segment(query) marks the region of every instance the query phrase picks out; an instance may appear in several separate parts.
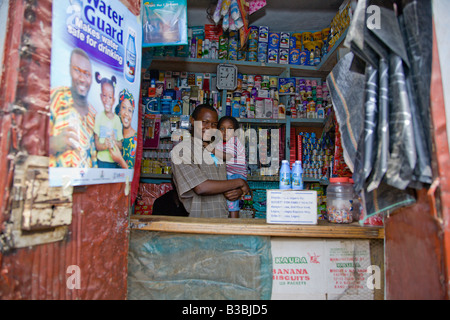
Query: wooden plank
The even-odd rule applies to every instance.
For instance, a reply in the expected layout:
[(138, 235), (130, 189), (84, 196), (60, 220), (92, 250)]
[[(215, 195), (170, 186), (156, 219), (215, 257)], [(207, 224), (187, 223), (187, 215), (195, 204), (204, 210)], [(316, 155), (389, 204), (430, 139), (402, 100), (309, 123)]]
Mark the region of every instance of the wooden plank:
[(197, 234), (236, 235), (266, 236), (281, 237), (313, 238), (368, 239), (384, 239), (384, 228), (376, 227), (362, 227), (355, 223), (348, 225), (340, 225), (328, 223), (327, 221), (319, 221), (319, 225), (287, 225), (267, 224), (264, 219), (238, 219), (192, 218), (177, 217), (155, 216), (132, 216), (130, 222), (131, 229), (160, 232), (167, 232)]

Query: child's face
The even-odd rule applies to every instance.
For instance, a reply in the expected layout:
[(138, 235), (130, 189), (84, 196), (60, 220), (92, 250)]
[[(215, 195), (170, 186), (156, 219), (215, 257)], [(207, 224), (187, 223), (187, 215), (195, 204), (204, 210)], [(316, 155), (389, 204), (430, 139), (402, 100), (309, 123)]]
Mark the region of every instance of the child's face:
[(115, 101), (114, 96), (114, 88), (109, 84), (103, 84), (102, 89), (100, 96), (106, 113), (108, 113), (112, 112), (112, 108), (114, 104)]
[(221, 131), (223, 139), (223, 141), (227, 142), (230, 139), (234, 136), (234, 131), (235, 129), (232, 121), (228, 120), (226, 120), (222, 122), (219, 129)]

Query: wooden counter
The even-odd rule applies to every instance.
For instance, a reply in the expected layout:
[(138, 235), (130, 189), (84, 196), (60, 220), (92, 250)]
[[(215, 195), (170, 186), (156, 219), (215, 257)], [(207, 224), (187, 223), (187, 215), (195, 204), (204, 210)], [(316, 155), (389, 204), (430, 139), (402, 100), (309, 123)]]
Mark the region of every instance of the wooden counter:
[(358, 223), (346, 224), (342, 225), (336, 224), (332, 224), (326, 221), (319, 221), (318, 225), (289, 225), (267, 224), (265, 219), (231, 219), (199, 218), (174, 217), (160, 216), (132, 216), (130, 219), (130, 227), (134, 230), (141, 230), (161, 232), (167, 232), (197, 234), (236, 235), (262, 236), (281, 237), (306, 238), (343, 239), (384, 239), (384, 228), (380, 227), (361, 227)]

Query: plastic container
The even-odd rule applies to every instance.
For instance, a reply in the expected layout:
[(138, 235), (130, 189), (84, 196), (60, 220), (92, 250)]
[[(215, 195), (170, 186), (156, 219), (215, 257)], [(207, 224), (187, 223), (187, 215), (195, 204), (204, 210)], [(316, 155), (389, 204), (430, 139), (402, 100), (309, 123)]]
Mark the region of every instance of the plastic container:
[(282, 163), (280, 170), (279, 184), (279, 188), (282, 190), (286, 190), (291, 189), (291, 171), (289, 163), (287, 160), (283, 160)]
[(292, 169), (292, 189), (295, 190), (303, 190), (303, 186), (302, 173), (303, 175), (302, 162), (298, 160), (294, 163), (294, 165)]
[(353, 202), (354, 196), (353, 185), (349, 182), (349, 178), (330, 178), (330, 184), (327, 188), (327, 217), (329, 222), (342, 224), (347, 223), (353, 223)]

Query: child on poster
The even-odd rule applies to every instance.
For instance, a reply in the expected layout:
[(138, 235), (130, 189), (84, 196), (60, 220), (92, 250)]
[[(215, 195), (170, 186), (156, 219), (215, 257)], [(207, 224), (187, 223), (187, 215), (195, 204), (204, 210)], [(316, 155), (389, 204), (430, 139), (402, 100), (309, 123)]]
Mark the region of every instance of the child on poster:
[(122, 139), (123, 141), (122, 124), (120, 118), (115, 114), (113, 108), (115, 101), (115, 93), (116, 77), (112, 75), (111, 79), (101, 78), (100, 73), (96, 72), (95, 77), (96, 81), (101, 85), (101, 92), (100, 97), (104, 108), (104, 112), (99, 112), (96, 117), (94, 131), (96, 148), (98, 152), (97, 156), (98, 168), (120, 168), (112, 158), (109, 150), (116, 145), (120, 149), (122, 149)]

